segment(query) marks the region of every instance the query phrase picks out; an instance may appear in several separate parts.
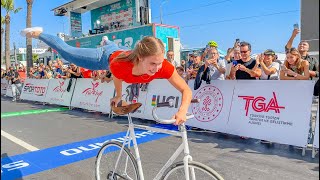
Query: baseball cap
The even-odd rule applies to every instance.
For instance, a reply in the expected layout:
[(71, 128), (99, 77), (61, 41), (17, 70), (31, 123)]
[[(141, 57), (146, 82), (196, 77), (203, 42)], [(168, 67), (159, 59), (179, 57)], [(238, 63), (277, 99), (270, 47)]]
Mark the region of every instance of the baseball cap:
[(266, 49), (268, 50), (264, 51), (264, 55), (275, 55), (275, 52), (271, 49)]

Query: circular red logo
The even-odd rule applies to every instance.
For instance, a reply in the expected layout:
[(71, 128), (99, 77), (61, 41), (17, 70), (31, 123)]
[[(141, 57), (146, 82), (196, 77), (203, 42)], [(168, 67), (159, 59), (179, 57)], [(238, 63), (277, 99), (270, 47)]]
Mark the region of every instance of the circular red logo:
[(220, 113), (222, 109), (223, 105), (223, 98), (222, 94), (220, 90), (214, 86), (209, 85), (209, 86), (202, 87), (195, 95), (194, 98), (199, 99), (201, 100), (199, 101), (201, 102), (192, 104), (192, 112), (197, 120), (203, 122), (208, 122), (214, 120)]

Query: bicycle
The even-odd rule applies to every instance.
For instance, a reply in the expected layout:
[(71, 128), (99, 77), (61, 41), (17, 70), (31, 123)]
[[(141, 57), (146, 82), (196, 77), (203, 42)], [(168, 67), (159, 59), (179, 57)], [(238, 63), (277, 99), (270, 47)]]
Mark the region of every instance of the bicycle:
[[(100, 149), (96, 157), (95, 168), (95, 176), (97, 180), (107, 179), (108, 180), (117, 180), (121, 179), (128, 180), (144, 180), (144, 176), (139, 152), (136, 139), (134, 128), (153, 131), (172, 135), (182, 137), (182, 142), (181, 144), (161, 169), (154, 179), (157, 180), (177, 179), (182, 178), (187, 180), (192, 179), (192, 180), (199, 179), (207, 180), (210, 179), (223, 180), (223, 178), (215, 171), (209, 167), (201, 163), (192, 160), (189, 150), (186, 128), (184, 124), (179, 125), (179, 131), (170, 130), (153, 127), (142, 125), (133, 124), (131, 116), (131, 113), (135, 112), (142, 104), (140, 103), (136, 103), (125, 106), (119, 107), (112, 107), (112, 110), (117, 114), (123, 115), (127, 113), (129, 125), (126, 135), (122, 144), (117, 141), (110, 141), (103, 144)], [(164, 103), (159, 103), (153, 108), (152, 115), (157, 122), (164, 124), (172, 124), (176, 121), (174, 119), (168, 120), (159, 119), (156, 113), (156, 109), (160, 107), (173, 107), (173, 102), (166, 102)], [(174, 161), (183, 151), (184, 155), (183, 161), (173, 163)], [(130, 148), (132, 142), (135, 156), (132, 154)], [(193, 118), (193, 114), (187, 114), (187, 119)], [(199, 102), (199, 99), (195, 99), (190, 102), (194, 103)]]

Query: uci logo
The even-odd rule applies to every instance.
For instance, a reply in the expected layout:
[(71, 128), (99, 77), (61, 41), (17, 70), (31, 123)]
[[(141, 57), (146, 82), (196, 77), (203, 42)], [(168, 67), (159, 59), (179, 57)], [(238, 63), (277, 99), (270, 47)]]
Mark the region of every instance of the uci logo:
[[(152, 100), (152, 104), (150, 105), (154, 106), (159, 103), (167, 102), (172, 101), (174, 102), (174, 107), (177, 108), (178, 108), (179, 101), (180, 97), (178, 96), (170, 96), (166, 97), (168, 96), (153, 95)], [(161, 102), (159, 101), (162, 100)]]

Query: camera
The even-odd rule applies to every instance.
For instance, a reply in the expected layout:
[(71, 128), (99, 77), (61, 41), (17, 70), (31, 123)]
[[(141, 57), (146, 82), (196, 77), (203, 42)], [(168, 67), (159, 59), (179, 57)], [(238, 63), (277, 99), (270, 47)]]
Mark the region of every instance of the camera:
[(294, 29), (299, 29), (299, 24), (297, 23), (293, 25)]

